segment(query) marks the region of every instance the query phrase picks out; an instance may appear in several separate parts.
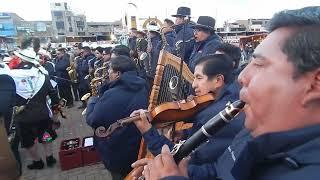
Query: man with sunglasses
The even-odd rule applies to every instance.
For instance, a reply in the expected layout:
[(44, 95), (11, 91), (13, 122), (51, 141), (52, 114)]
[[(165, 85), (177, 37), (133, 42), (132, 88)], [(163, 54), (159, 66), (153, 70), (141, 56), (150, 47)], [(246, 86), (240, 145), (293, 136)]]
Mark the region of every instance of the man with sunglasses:
[(194, 35), (196, 43), (189, 59), (189, 68), (193, 73), (195, 69), (195, 65), (199, 58), (210, 54), (214, 54), (217, 49), (222, 43), (222, 41), (220, 37), (216, 34), (214, 29), (215, 25), (215, 19), (211, 17), (207, 16), (200, 16), (198, 19), (197, 24), (193, 26), (194, 31)]

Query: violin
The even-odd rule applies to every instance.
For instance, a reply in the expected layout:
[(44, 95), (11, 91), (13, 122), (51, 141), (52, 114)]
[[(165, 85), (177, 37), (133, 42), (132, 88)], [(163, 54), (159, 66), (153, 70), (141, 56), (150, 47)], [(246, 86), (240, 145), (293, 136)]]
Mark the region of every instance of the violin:
[[(163, 124), (171, 124), (171, 123), (184, 120), (193, 116), (197, 113), (202, 110), (215, 100), (214, 94), (210, 93), (205, 95), (192, 97), (192, 99), (187, 101), (185, 100), (170, 102), (163, 103), (156, 107), (150, 112), (152, 119), (151, 123), (157, 126), (163, 126)], [(105, 137), (110, 137), (115, 130), (125, 126), (135, 121), (140, 120), (140, 115), (135, 115), (137, 116), (123, 118), (110, 125), (108, 129), (103, 126), (96, 128), (95, 133), (96, 136), (104, 138)]]

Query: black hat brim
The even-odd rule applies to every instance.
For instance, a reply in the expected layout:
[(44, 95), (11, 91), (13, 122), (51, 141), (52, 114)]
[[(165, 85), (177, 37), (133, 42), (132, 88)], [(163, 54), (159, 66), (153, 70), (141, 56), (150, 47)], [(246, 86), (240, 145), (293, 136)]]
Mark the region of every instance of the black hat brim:
[(178, 14), (174, 15), (170, 15), (173, 17), (188, 17), (186, 15)]

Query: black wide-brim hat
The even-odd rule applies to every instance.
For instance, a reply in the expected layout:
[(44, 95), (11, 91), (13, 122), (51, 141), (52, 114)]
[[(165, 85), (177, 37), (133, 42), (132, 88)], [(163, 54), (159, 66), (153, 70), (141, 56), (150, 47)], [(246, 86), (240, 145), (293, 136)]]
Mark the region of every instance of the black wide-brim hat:
[(176, 17), (186, 17), (191, 15), (191, 9), (187, 7), (179, 7), (177, 10), (177, 14), (171, 16)]
[(199, 16), (197, 23), (194, 25), (193, 26), (194, 29), (206, 29), (211, 31), (215, 31), (215, 19), (209, 16)]

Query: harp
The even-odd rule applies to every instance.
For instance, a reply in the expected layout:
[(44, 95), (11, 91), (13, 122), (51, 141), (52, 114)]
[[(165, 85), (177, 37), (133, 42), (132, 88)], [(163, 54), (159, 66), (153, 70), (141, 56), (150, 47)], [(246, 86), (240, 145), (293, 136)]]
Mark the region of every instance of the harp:
[[(158, 105), (163, 103), (168, 102), (185, 99), (185, 97), (182, 89), (177, 89), (178, 87), (179, 78), (180, 74), (181, 58), (178, 57), (164, 50), (161, 50), (159, 56), (152, 88), (149, 98), (149, 104), (148, 108), (149, 112)], [(168, 138), (172, 140), (172, 133), (176, 130), (180, 130), (189, 128), (193, 125), (189, 123), (177, 122), (173, 124), (167, 124), (158, 129), (159, 132), (164, 135)], [(181, 76), (184, 86), (180, 86), (180, 88), (189, 88), (192, 83), (194, 78), (193, 74), (188, 67), (186, 63), (182, 61), (182, 71)], [(147, 151), (147, 146), (142, 138), (140, 145), (138, 160), (146, 157), (152, 157), (151, 153)], [(125, 180), (130, 180), (134, 178), (131, 175), (132, 171), (126, 176)]]
[[(164, 50), (161, 50), (159, 55), (158, 62), (156, 69), (156, 72), (154, 80), (149, 99), (149, 103), (148, 110), (150, 111), (158, 105), (167, 102), (175, 101), (185, 99), (185, 95), (184, 91), (188, 91), (191, 84), (192, 84), (194, 77), (192, 72), (188, 68), (186, 63), (183, 62), (182, 69), (182, 79), (184, 86), (179, 87), (183, 89), (178, 89), (179, 76), (179, 72), (180, 68), (181, 58), (178, 57)], [(188, 128), (192, 125), (187, 123), (181, 122), (176, 122), (178, 123), (168, 125), (158, 130), (163, 134), (167, 136), (167, 138), (171, 139), (169, 134), (174, 131), (183, 129)], [(142, 139), (140, 146), (139, 154), (138, 159), (145, 158), (143, 157), (149, 156), (146, 145)]]

